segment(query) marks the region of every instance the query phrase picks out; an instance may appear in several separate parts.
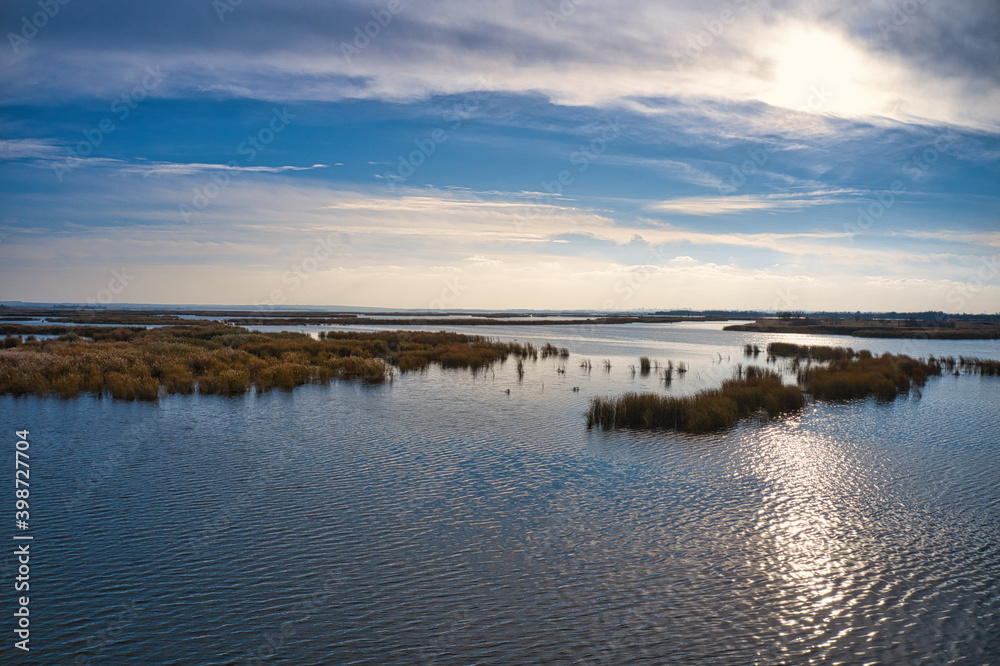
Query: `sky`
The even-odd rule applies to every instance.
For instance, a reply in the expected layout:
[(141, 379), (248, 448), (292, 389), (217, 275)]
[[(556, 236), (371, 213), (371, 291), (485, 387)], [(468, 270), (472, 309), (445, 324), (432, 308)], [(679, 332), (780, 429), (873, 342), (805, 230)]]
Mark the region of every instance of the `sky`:
[(0, 300), (29, 302), (223, 304), (269, 309), (297, 305), (443, 309), (743, 309), (997, 313), (1000, 306), (1000, 7), (997, 1), (575, 0), (384, 0), (368, 1), (184, 0), (162, 3), (109, 0), (5, 0), (0, 12)]

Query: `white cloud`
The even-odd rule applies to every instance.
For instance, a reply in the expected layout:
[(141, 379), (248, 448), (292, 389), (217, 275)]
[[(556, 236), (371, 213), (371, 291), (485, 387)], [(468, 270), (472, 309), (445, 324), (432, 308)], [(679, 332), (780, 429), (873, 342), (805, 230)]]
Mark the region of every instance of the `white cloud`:
[(51, 139), (11, 139), (7, 140), (0, 140), (0, 160), (29, 159), (52, 159), (60, 157), (65, 151)]
[(305, 171), (314, 169), (327, 168), (329, 165), (315, 164), (306, 167), (292, 166), (248, 166), (224, 164), (154, 162), (139, 162), (128, 165), (120, 170), (126, 173), (136, 173), (153, 176), (176, 175), (189, 175), (197, 173), (217, 171), (257, 173), (279, 173), (291, 171)]
[(852, 192), (848, 190), (824, 190), (812, 192), (792, 194), (788, 193), (774, 194), (688, 197), (679, 198), (652, 203), (645, 208), (651, 211), (695, 215), (715, 215), (734, 214), (752, 211), (775, 210), (783, 209), (797, 210), (816, 206), (843, 203)]
[[(281, 101), (359, 98), (407, 100), (479, 90), (542, 95), (559, 104), (606, 107), (627, 104), (642, 110), (644, 100), (676, 99), (691, 105), (762, 102), (778, 109), (804, 111), (804, 115), (953, 124), (1000, 132), (1000, 89), (992, 79), (982, 79), (975, 66), (932, 67), (925, 56), (902, 49), (890, 50), (874, 28), (879, 20), (892, 18), (889, 6), (881, 18), (876, 7), (861, 16), (850, 2), (788, 4), (774, 0), (717, 4), (631, 0), (613, 4), (573, 3), (573, 13), (551, 26), (541, 4), (511, 0), (476, 3), (440, 0), (403, 12), (361, 51), (349, 58), (342, 51), (354, 38), (351, 21), (370, 21), (366, 10), (344, 18), (335, 13), (360, 9), (350, 3), (301, 15), (301, 30), (289, 29), (261, 41), (260, 28), (272, 20), (273, 6), (240, 7), (240, 20), (225, 35), (192, 33), (182, 49), (152, 33), (148, 40), (134, 39), (110, 52), (100, 30), (71, 44), (49, 43), (45, 58), (7, 58), (0, 80), (12, 101), (59, 99), (81, 94), (114, 99), (137, 74), (136, 62), (157, 62), (171, 76), (152, 94), (183, 97), (195, 89), (212, 94)], [(953, 39), (978, 19), (976, 12), (938, 10), (924, 6), (921, 11), (939, 25), (934, 39)], [(924, 51), (943, 48), (927, 38)]]

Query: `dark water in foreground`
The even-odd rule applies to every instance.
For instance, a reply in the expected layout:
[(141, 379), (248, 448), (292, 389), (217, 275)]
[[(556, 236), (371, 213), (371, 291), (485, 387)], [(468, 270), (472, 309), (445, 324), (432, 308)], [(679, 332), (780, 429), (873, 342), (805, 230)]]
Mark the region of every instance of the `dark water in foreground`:
[[(685, 393), (727, 375), (742, 341), (771, 339), (697, 328), (651, 333), (603, 326), (589, 338), (577, 331), (530, 331), (530, 336), (582, 349), (595, 363), (588, 375), (572, 355), (562, 376), (552, 358), (529, 365), (524, 383), (518, 383), (511, 362), (486, 375), (434, 370), (376, 388), (343, 383), (238, 399), (176, 395), (151, 406), (85, 398), (72, 401), (0, 398), (0, 420), (11, 443), (15, 427), (31, 429), (32, 564), (32, 652), (26, 663), (188, 664), (491, 663), (1000, 663), (1000, 379), (948, 376), (930, 381), (921, 394), (886, 405), (871, 402), (813, 406), (800, 416), (710, 436), (586, 430), (582, 416), (588, 397), (638, 387)], [(628, 373), (640, 352), (689, 363), (693, 370), (667, 389)], [(945, 343), (945, 348), (997, 358), (995, 343)], [(12, 619), (8, 613), (3, 663), (15, 663)], [(14, 558), (7, 557), (5, 579), (13, 578)], [(613, 361), (610, 374), (597, 367), (603, 357)], [(13, 590), (2, 601), (13, 609)]]

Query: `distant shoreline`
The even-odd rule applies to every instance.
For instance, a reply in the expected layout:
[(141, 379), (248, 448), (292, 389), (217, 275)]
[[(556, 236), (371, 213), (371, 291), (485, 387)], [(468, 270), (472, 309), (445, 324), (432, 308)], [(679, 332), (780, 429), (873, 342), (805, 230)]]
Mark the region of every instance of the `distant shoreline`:
[(933, 326), (914, 324), (902, 319), (896, 320), (815, 319), (807, 317), (758, 319), (755, 323), (727, 325), (723, 330), (766, 333), (837, 335), (863, 338), (963, 340), (1000, 339), (1000, 325), (989, 322), (945, 320)]
[(391, 312), (371, 317), (368, 313), (295, 311), (266, 313), (226, 310), (202, 311), (180, 310), (72, 310), (59, 308), (41, 309), (0, 309), (0, 334), (20, 334), (25, 321), (45, 319), (45, 325), (54, 326), (59, 324), (141, 326), (192, 324), (206, 325), (220, 323), (237, 326), (412, 326), (416, 325), (443, 326), (515, 325), (520, 326), (557, 325), (596, 325), (642, 323), (720, 322), (744, 318), (710, 315), (681, 316), (677, 315), (633, 314), (618, 315), (550, 312), (542, 313), (441, 313)]
[(1000, 339), (1000, 315), (948, 315), (944, 313), (869, 313), (852, 317), (823, 313), (781, 313), (777, 315), (748, 311), (693, 311), (689, 314), (676, 311), (619, 314), (580, 311), (558, 312), (387, 311), (378, 313), (356, 311), (288, 310), (264, 312), (233, 309), (194, 310), (188, 308), (98, 309), (60, 307), (2, 307), (0, 311), (0, 335), (46, 333), (39, 328), (50, 328), (49, 334), (63, 334), (60, 325), (133, 326), (205, 325), (254, 326), (363, 326), (405, 327), (418, 326), (579, 326), (625, 324), (670, 324), (688, 322), (756, 321), (726, 325), (723, 330), (747, 332), (834, 335), (864, 338), (961, 340)]

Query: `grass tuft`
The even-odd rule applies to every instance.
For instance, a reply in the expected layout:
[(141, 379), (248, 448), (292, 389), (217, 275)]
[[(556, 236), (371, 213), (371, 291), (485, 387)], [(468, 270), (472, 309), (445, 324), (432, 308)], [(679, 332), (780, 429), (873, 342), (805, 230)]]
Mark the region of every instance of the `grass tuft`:
[(783, 384), (777, 372), (751, 366), (739, 377), (724, 381), (720, 389), (703, 391), (692, 396), (670, 397), (654, 393), (626, 393), (614, 398), (593, 397), (586, 415), (588, 427), (616, 428), (671, 429), (696, 434), (720, 430), (733, 426), (741, 419), (760, 412), (770, 417), (783, 413), (797, 411), (804, 405), (804, 396), (799, 388)]

